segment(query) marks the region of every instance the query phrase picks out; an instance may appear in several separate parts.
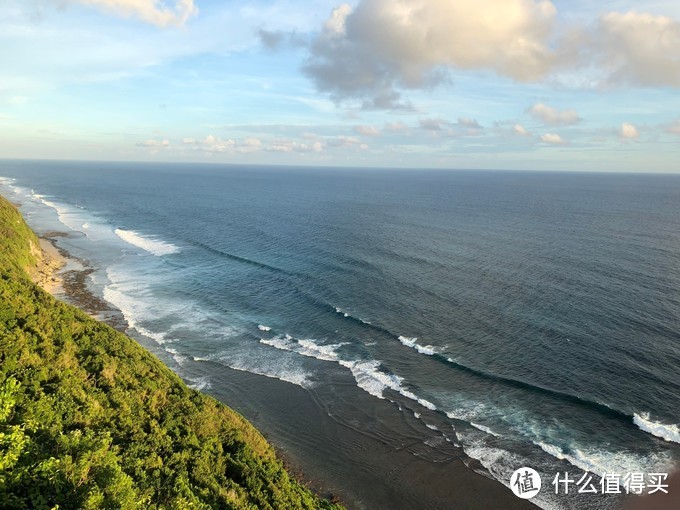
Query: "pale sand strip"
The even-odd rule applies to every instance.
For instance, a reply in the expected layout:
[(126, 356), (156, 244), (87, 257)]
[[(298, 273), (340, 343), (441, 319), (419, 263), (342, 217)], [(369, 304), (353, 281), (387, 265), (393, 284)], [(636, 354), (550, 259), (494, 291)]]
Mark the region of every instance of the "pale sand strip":
[(36, 268), (30, 271), (33, 281), (46, 291), (54, 295), (63, 293), (63, 278), (59, 272), (67, 263), (67, 259), (59, 253), (58, 249), (48, 239), (40, 238), (39, 241), (40, 250), (31, 246), (33, 253), (37, 256), (38, 262)]

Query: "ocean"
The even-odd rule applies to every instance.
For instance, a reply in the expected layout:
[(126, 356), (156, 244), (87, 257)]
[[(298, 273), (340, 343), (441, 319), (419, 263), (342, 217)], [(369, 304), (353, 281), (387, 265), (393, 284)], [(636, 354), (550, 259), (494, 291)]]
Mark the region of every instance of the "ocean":
[[(554, 476), (568, 472), (577, 482), (587, 472), (598, 492), (604, 475), (668, 473), (680, 465), (680, 175), (250, 167), (189, 164), (0, 161), (0, 193), (18, 204), (30, 225), (40, 233), (62, 232), (56, 243), (88, 267), (87, 285), (94, 294), (122, 313), (128, 333), (166, 362), (192, 386), (224, 399), (257, 425), (313, 478), (347, 496), (351, 507), (379, 508), (367, 494), (381, 482), (360, 483), (362, 470), (370, 471), (357, 437), (367, 436), (385, 446), (383, 473), (385, 481), (393, 476), (389, 451), (407, 451), (423, 465), (442, 465), (462, 455), (468, 467), (509, 486), (513, 471), (527, 465), (542, 475), (543, 489), (531, 502), (542, 508), (618, 508), (625, 494), (599, 494), (555, 492)], [(322, 422), (354, 433), (345, 443), (325, 440)], [(341, 481), (353, 471), (357, 479)]]

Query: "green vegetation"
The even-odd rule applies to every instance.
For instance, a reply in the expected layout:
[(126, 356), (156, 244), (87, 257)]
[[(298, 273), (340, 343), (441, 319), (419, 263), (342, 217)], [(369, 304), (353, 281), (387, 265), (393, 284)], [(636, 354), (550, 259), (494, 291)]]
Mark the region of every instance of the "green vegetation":
[(35, 262), (36, 237), (12, 205), (0, 196), (0, 509), (48, 509), (219, 508), (238, 509), (339, 508), (317, 497), (289, 476), (265, 439), (241, 416), (212, 398), (187, 387), (173, 372), (131, 339), (73, 307), (60, 302), (33, 284), (25, 270)]

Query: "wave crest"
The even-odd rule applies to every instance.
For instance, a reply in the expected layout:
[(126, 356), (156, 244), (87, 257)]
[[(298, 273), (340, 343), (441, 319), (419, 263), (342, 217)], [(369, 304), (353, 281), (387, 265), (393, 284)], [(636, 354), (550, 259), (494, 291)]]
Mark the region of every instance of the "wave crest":
[(178, 247), (170, 243), (145, 237), (134, 231), (129, 231), (121, 229), (115, 229), (116, 235), (128, 243), (152, 254), (156, 256), (162, 256), (172, 254), (179, 251)]
[(658, 422), (652, 421), (649, 413), (643, 413), (639, 415), (634, 413), (633, 421), (640, 429), (655, 436), (670, 442), (680, 443), (680, 425), (671, 425)]

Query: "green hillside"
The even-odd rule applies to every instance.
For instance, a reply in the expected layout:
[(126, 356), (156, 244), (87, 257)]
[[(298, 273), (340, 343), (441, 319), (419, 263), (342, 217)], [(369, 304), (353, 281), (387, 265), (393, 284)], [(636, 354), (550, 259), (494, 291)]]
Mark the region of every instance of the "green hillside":
[(179, 377), (131, 339), (73, 307), (58, 301), (31, 282), (25, 270), (35, 263), (36, 238), (16, 209), (0, 196), (0, 509), (176, 508), (229, 508), (240, 509), (337, 508), (291, 479), (265, 439), (243, 417), (211, 398), (187, 387)]

